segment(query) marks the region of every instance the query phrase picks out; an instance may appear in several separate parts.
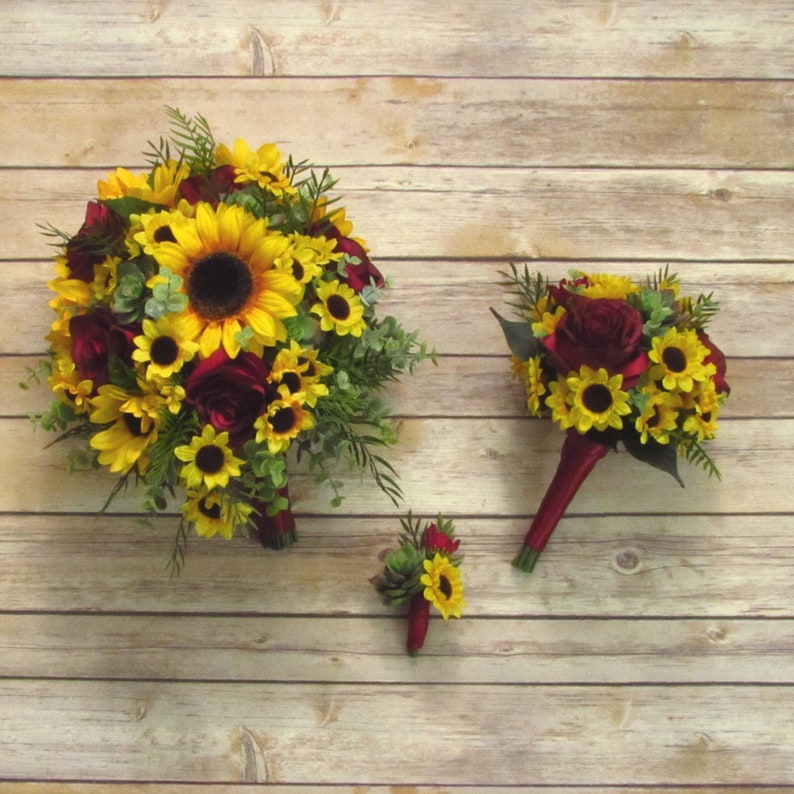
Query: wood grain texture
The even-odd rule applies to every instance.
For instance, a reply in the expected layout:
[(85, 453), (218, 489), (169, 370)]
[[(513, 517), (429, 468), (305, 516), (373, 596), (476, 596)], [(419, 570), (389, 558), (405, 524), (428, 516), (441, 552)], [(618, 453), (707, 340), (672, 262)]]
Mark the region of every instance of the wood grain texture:
[[(378, 0), (239, 0), (235, 2), (9, 0), (0, 4), (0, 209), (4, 223), (0, 243), (0, 435), (6, 455), (0, 469), (0, 794), (306, 794), (465, 794), (617, 794), (784, 794), (794, 787), (794, 516), (789, 485), (794, 473), (794, 366), (790, 329), (794, 290), (792, 144), (794, 12), (786, 1), (482, 0), (389, 3)], [(354, 474), (344, 476), (345, 501), (334, 511), (301, 463), (289, 463), (300, 541), (284, 553), (264, 549), (254, 540), (191, 539), (183, 575), (171, 580), (165, 568), (178, 520), (173, 513), (147, 521), (134, 488), (97, 516), (114, 480), (104, 472), (66, 472), (65, 449), (27, 419), (50, 402), (45, 386), (17, 387), (45, 351), (52, 252), (37, 223), (76, 232), (98, 180), (118, 165), (143, 171), (147, 144), (167, 131), (165, 104), (206, 115), (219, 140), (275, 141), (286, 152), (332, 169), (349, 216), (391, 282), (382, 307), (422, 334), (439, 356), (386, 390), (399, 435), (393, 454), (408, 506), (421, 517), (452, 516), (462, 543), (467, 606), (462, 621), (434, 618), (421, 656), (405, 655), (406, 612), (382, 604), (369, 581), (396, 540), (402, 510)], [(686, 293), (714, 292), (723, 306), (711, 329), (727, 356), (731, 393), (713, 449), (723, 481), (681, 464), (686, 487), (620, 453), (602, 461), (582, 488), (530, 577), (510, 565), (556, 465), (562, 436), (552, 425), (526, 417), (521, 387), (510, 379), (508, 352), (490, 307), (509, 313), (499, 275), (513, 262), (561, 279), (571, 268), (641, 277), (670, 264)]]
[[(682, 783), (695, 774), (705, 783), (743, 782), (750, 765), (762, 783), (784, 784), (794, 772), (794, 722), (789, 687), (735, 685), (727, 689), (711, 686), (652, 687), (578, 686), (422, 685), (423, 697), (401, 687), (313, 684), (212, 684), (49, 680), (36, 682), (0, 680), (0, 702), (5, 707), (0, 740), (8, 748), (5, 763), (21, 777), (45, 776), (64, 779), (188, 780), (309, 783), (319, 778), (341, 783), (452, 784), (464, 778), (470, 785), (548, 783), (564, 775), (574, 783)], [(762, 709), (768, 718), (761, 724), (751, 725), (730, 719), (737, 712)], [(366, 754), (379, 762), (358, 768), (352, 781), (347, 759)], [(448, 723), (443, 732), (427, 716), (428, 699)], [(503, 761), (498, 770), (481, 762), (496, 753)], [(91, 770), (86, 769), (84, 758), (92, 756)]]
[(31, 0), (0, 4), (0, 19), (6, 44), (0, 52), (2, 74), (46, 76), (125, 76), (182, 75), (191, 77), (345, 75), (435, 75), (465, 77), (693, 77), (791, 78), (793, 70), (787, 55), (794, 41), (794, 23), (787, 3), (770, 0), (754, 2), (751, 13), (741, 0), (681, 0), (661, 6), (652, 0), (630, 2), (578, 0), (561, 4), (552, 0), (524, 3), (513, 0), (467, 0), (431, 7), (419, 0), (409, 0), (398, 5), (380, 0), (294, 0), (287, 5), (276, 0), (239, 0), (219, 13), (213, 0), (186, 0), (177, 4), (158, 0), (133, 0), (110, 7), (102, 0), (52, 5), (48, 0)]

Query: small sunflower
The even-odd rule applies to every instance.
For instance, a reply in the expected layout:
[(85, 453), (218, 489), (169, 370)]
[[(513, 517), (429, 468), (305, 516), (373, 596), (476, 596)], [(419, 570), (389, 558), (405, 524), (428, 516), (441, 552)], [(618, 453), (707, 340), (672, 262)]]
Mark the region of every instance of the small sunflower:
[(558, 374), (557, 380), (549, 383), (550, 394), (545, 398), (545, 406), (551, 410), (551, 419), (559, 425), (561, 429), (566, 430), (573, 426), (574, 422), (571, 416), (571, 391), (568, 386), (567, 379)]
[(198, 343), (185, 336), (183, 325), (178, 319), (173, 319), (167, 315), (155, 321), (145, 317), (142, 322), (143, 334), (135, 337), (133, 341), (136, 347), (132, 354), (133, 360), (143, 364), (149, 363), (146, 369), (146, 378), (150, 380), (157, 378), (168, 378), (180, 371), (185, 363), (193, 358), (199, 347)]
[(358, 295), (347, 285), (335, 280), (328, 282), (323, 282), (317, 289), (318, 302), (311, 307), (311, 312), (319, 315), (321, 319), (321, 330), (326, 331), (333, 331), (338, 335), (343, 336), (349, 334), (356, 337), (361, 336), (366, 327), (366, 323), (363, 317), (364, 307)]
[(285, 236), (277, 232), (268, 232), (266, 220), (255, 218), (242, 207), (221, 204), (216, 209), (204, 203), (197, 205), (195, 221), (170, 228), (177, 242), (166, 241), (155, 248), (154, 255), (160, 265), (183, 279), (182, 289), (189, 299), (185, 313), (186, 333), (199, 340), (201, 358), (206, 358), (222, 345), (231, 359), (241, 351), (240, 333), (244, 326), (250, 328), (255, 342), (268, 347), (286, 339), (286, 328), (281, 320), (296, 315), (295, 306), (301, 298), (301, 288), (293, 277), (274, 268), (274, 261), (284, 254), (289, 243)]
[(212, 425), (207, 424), (203, 428), (201, 436), (194, 436), (190, 444), (176, 447), (174, 453), (177, 458), (185, 463), (180, 473), (188, 488), (195, 489), (203, 487), (210, 489), (217, 487), (224, 488), (228, 485), (230, 477), (239, 476), (241, 472), (240, 466), (244, 461), (236, 457), (228, 446), (229, 436), (228, 432), (217, 433)]
[(635, 428), (640, 435), (640, 442), (646, 444), (649, 438), (661, 444), (670, 444), (670, 432), (676, 430), (681, 402), (681, 397), (677, 394), (652, 388), (645, 392), (647, 399), (640, 414), (635, 421)]
[(314, 417), (303, 408), (302, 394), (290, 394), (285, 386), (281, 386), (279, 392), (281, 397), (271, 402), (266, 413), (259, 417), (253, 424), (257, 431), (256, 436), (256, 441), (261, 442), (265, 441), (271, 454), (277, 454), (288, 449), (292, 441), (303, 430), (311, 429), (314, 425)]
[(578, 375), (572, 375), (567, 378), (567, 384), (571, 391), (571, 418), (573, 425), (579, 433), (584, 433), (593, 428), (599, 431), (604, 431), (609, 427), (620, 429), (624, 425), (621, 417), (630, 413), (631, 408), (628, 403), (629, 393), (620, 389), (623, 379), (622, 375), (609, 376), (608, 370), (601, 368), (594, 370), (582, 364)]
[(138, 198), (152, 203), (171, 207), (175, 206), (178, 184), (190, 175), (190, 167), (185, 163), (180, 164), (172, 159), (157, 166), (152, 173), (151, 178), (146, 174), (137, 175), (123, 168), (119, 168), (107, 175), (107, 181), (99, 180), (97, 186), (99, 199), (103, 200), (124, 197)]
[(703, 364), (710, 352), (699, 339), (695, 330), (680, 331), (673, 327), (664, 336), (652, 338), (652, 349), (647, 353), (652, 364), (649, 374), (651, 378), (662, 383), (663, 388), (669, 391), (692, 392), (695, 382), (703, 382), (717, 371), (713, 364)]
[(437, 608), (445, 620), (451, 616), (461, 617), (461, 608), (466, 606), (463, 596), (464, 592), (460, 570), (450, 562), (448, 557), (436, 552), (432, 560), (424, 560), (423, 565), (425, 572), (420, 578), (420, 582), (424, 587), (424, 598)]
[(561, 306), (556, 306), (553, 312), (545, 311), (539, 312), (539, 319), (531, 323), (531, 329), (534, 336), (541, 338), (551, 335), (566, 312), (565, 308)]
[(695, 394), (686, 396), (684, 404), (691, 413), (684, 422), (683, 428), (684, 432), (696, 437), (699, 442), (714, 438), (718, 428), (717, 419), (720, 409), (720, 399), (713, 381), (708, 380), (700, 385)]
[(541, 411), (543, 404), (543, 395), (547, 393), (547, 389), (544, 376), (541, 357), (536, 356), (529, 359), (526, 366), (526, 378), (525, 382), (527, 391), (527, 407), (531, 414), (537, 417), (541, 415)]
[[(326, 367), (316, 360), (316, 351), (305, 351), (295, 341), (291, 340), (290, 348), (285, 348), (279, 351), (272, 364), (268, 380), (278, 388), (283, 385), (290, 394), (303, 393), (305, 404), (314, 407), (318, 398), (328, 395), (329, 391), (326, 385), (319, 382), (318, 365), (331, 372), (331, 367)], [(308, 359), (310, 355), (314, 357), (314, 361)]]
[(88, 444), (99, 452), (98, 459), (100, 464), (108, 466), (111, 472), (126, 474), (136, 465), (139, 474), (143, 475), (147, 469), (149, 460), (147, 452), (149, 448), (157, 439), (157, 422), (148, 413), (140, 412), (139, 416), (134, 415), (133, 409), (137, 407), (134, 403), (132, 395), (117, 386), (108, 384), (100, 387), (96, 396), (92, 399), (93, 411), (90, 415), (90, 422), (97, 424), (104, 424), (112, 422), (111, 426), (92, 436)]
[(230, 499), (222, 490), (217, 489), (212, 491), (190, 491), (182, 507), (183, 516), (194, 525), (195, 530), (198, 535), (210, 538), (217, 534), (227, 539), (231, 539), (236, 527), (244, 525), (253, 510), (252, 505)]
[(178, 207), (173, 210), (154, 211), (141, 215), (131, 215), (131, 229), (130, 233), (134, 244), (139, 250), (148, 255), (154, 255), (154, 252), (161, 243), (168, 242), (174, 243), (177, 241), (173, 231), (174, 227), (185, 223), (186, 219), (193, 216), (195, 209), (185, 201), (180, 201)]
[(253, 152), (245, 140), (238, 137), (231, 150), (224, 144), (218, 145), (216, 153), (216, 161), (218, 165), (233, 165), (236, 176), (235, 182), (244, 184), (255, 183), (271, 192), (274, 196), (281, 196), (285, 193), (292, 194), (298, 192), (284, 172), (281, 152), (275, 144), (266, 143)]

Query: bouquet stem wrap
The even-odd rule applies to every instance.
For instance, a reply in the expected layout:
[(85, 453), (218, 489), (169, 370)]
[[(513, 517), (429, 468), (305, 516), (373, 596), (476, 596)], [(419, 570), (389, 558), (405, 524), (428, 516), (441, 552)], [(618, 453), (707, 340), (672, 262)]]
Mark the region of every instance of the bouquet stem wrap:
[(407, 648), (409, 655), (414, 656), (418, 656), (420, 650), (423, 646), (429, 625), (430, 606), (431, 602), (425, 598), (423, 591), (412, 597), (409, 602)]
[(553, 532), (579, 488), (598, 462), (608, 452), (608, 446), (571, 428), (566, 431), (565, 441), (562, 446), (559, 465), (525, 537), (522, 549), (513, 561), (513, 566), (527, 573), (532, 571)]
[(259, 513), (253, 517), (262, 546), (278, 550), (291, 546), (297, 538), (295, 520), (289, 502), (288, 486), (278, 489), (278, 496), (287, 499), (288, 503), (284, 509), (273, 515), (267, 514), (268, 503), (258, 502), (254, 505)]

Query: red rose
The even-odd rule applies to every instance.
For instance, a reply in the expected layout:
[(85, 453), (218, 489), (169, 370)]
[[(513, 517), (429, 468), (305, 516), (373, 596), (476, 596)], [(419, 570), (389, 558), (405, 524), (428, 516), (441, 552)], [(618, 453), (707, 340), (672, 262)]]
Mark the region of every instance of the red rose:
[(713, 363), (716, 367), (717, 373), (712, 377), (718, 393), (725, 393), (727, 396), (730, 392), (730, 388), (725, 378), (726, 372), (726, 362), (725, 357), (721, 350), (711, 341), (708, 335), (702, 331), (698, 331), (698, 337), (703, 345), (710, 351), (708, 356), (704, 360), (705, 364)]
[(103, 262), (108, 255), (119, 255), (123, 254), (124, 227), (122, 219), (107, 207), (95, 201), (88, 203), (84, 222), (77, 234), (67, 242), (65, 251), (67, 262), (71, 276), (87, 283), (94, 281), (94, 266)]
[(230, 446), (238, 448), (254, 435), (254, 422), (264, 412), (273, 394), (267, 380), (269, 369), (259, 357), (249, 352), (243, 352), (233, 359), (228, 356), (224, 349), (220, 348), (196, 366), (187, 379), (185, 386), (187, 399), (194, 404), (202, 424), (210, 424), (219, 432), (229, 432)]
[(461, 541), (455, 540), (445, 533), (440, 531), (435, 523), (429, 525), (425, 531), (425, 543), (426, 549), (430, 552), (440, 552), (446, 554), (453, 554), (458, 548)]
[(613, 299), (593, 299), (571, 293), (565, 301), (566, 312), (558, 323), (553, 333), (540, 341), (547, 350), (549, 362), (554, 369), (565, 376), (572, 371), (578, 372), (582, 364), (594, 369), (605, 368), (611, 375), (623, 374), (623, 388), (629, 388), (635, 384), (647, 366), (647, 356), (640, 348), (643, 326), (641, 314), (625, 301)]
[(141, 332), (137, 326), (123, 325), (117, 324), (114, 315), (106, 309), (100, 309), (90, 314), (76, 316), (71, 319), (69, 326), (72, 342), (72, 357), (81, 380), (89, 379), (93, 381), (94, 392), (101, 386), (109, 383), (109, 364), (111, 357), (116, 356), (127, 366), (132, 366), (131, 354), (134, 348), (133, 338)]
[(189, 204), (194, 205), (202, 201), (217, 207), (223, 195), (241, 189), (244, 185), (235, 182), (236, 175), (234, 166), (226, 164), (204, 174), (197, 175), (182, 180), (179, 185), (180, 194)]

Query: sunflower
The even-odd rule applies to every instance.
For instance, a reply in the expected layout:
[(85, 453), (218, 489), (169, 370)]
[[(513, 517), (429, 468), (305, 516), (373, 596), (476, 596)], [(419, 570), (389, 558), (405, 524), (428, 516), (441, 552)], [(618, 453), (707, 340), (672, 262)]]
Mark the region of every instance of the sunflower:
[(720, 408), (720, 399), (713, 381), (707, 379), (697, 390), (695, 394), (687, 395), (684, 403), (685, 407), (692, 412), (685, 421), (683, 427), (684, 432), (696, 437), (699, 442), (710, 439), (715, 437), (718, 428), (717, 419)]
[(209, 538), (217, 534), (230, 540), (234, 533), (235, 528), (245, 524), (253, 509), (251, 505), (243, 502), (236, 501), (228, 497), (223, 491), (217, 489), (212, 491), (190, 491), (182, 507), (184, 518), (193, 524), (197, 534)]
[(311, 429), (314, 425), (314, 417), (303, 408), (302, 393), (290, 394), (286, 386), (281, 386), (279, 390), (280, 398), (271, 402), (266, 413), (261, 416), (255, 421), (254, 426), (257, 430), (256, 437), (257, 442), (266, 442), (270, 453), (274, 455), (287, 450), (293, 440), (303, 430)]
[(592, 299), (604, 299), (625, 300), (629, 294), (640, 292), (640, 287), (629, 278), (610, 274), (589, 274), (588, 279), (588, 284), (584, 289), (582, 294)]
[(586, 365), (581, 365), (579, 374), (570, 375), (567, 379), (567, 384), (571, 392), (571, 423), (579, 433), (584, 433), (593, 428), (601, 432), (609, 427), (620, 429), (624, 423), (621, 418), (632, 410), (628, 403), (629, 393), (620, 389), (623, 379), (621, 374), (610, 377), (608, 371), (602, 367), (595, 371)]
[(250, 328), (254, 341), (267, 347), (286, 339), (286, 331), (282, 319), (296, 315), (295, 306), (301, 298), (301, 287), (292, 275), (274, 270), (274, 261), (284, 253), (288, 245), (287, 237), (277, 232), (268, 232), (266, 220), (255, 218), (242, 207), (221, 204), (216, 209), (205, 203), (197, 205), (195, 221), (170, 228), (177, 242), (164, 241), (153, 251), (158, 263), (183, 279), (182, 289), (189, 299), (185, 313), (186, 333), (199, 341), (201, 357), (206, 358), (222, 345), (231, 359), (242, 350), (240, 334), (243, 327)]
[(266, 143), (253, 152), (245, 140), (237, 138), (231, 151), (224, 143), (218, 146), (216, 152), (216, 161), (219, 166), (230, 165), (234, 166), (236, 177), (235, 181), (242, 184), (255, 183), (279, 197), (285, 193), (292, 194), (298, 192), (283, 171), (284, 167), (281, 152), (275, 144)]
[(692, 392), (695, 382), (702, 382), (716, 372), (716, 367), (712, 364), (703, 364), (710, 352), (699, 339), (695, 330), (691, 329), (680, 331), (673, 327), (662, 337), (657, 336), (652, 339), (652, 349), (647, 353), (652, 364), (649, 373), (651, 378), (662, 383), (663, 388), (669, 391)]
[(108, 466), (110, 471), (126, 474), (136, 465), (139, 474), (143, 475), (147, 469), (149, 460), (147, 450), (156, 441), (158, 421), (154, 419), (146, 412), (139, 410), (140, 406), (128, 392), (114, 385), (107, 384), (100, 387), (97, 395), (91, 400), (94, 409), (89, 418), (92, 423), (101, 424), (112, 422), (111, 426), (95, 434), (88, 444), (99, 452), (98, 459), (99, 463)]
[(547, 393), (547, 388), (544, 379), (544, 373), (542, 367), (542, 360), (540, 356), (536, 356), (529, 359), (526, 365), (525, 378), (525, 383), (527, 391), (527, 407), (531, 414), (535, 416), (540, 416), (543, 403), (542, 399), (543, 395)]
[(549, 383), (550, 394), (545, 398), (545, 406), (551, 410), (551, 419), (558, 424), (561, 428), (565, 430), (573, 426), (574, 422), (571, 416), (571, 392), (568, 386), (566, 378), (558, 374), (557, 380)]
[(531, 328), (533, 335), (539, 338), (545, 337), (551, 335), (566, 312), (565, 308), (561, 306), (557, 306), (553, 312), (544, 311), (540, 315), (539, 320), (531, 323)]
[(143, 334), (136, 336), (133, 341), (137, 348), (132, 352), (132, 360), (144, 364), (148, 362), (146, 377), (149, 381), (157, 378), (169, 378), (175, 373), (180, 371), (185, 362), (191, 360), (198, 350), (198, 344), (185, 336), (183, 326), (178, 318), (172, 318), (167, 315), (154, 321), (145, 317), (142, 322)]
[(124, 197), (131, 197), (170, 207), (175, 205), (178, 185), (184, 179), (190, 176), (190, 167), (185, 163), (179, 163), (173, 160), (169, 160), (157, 166), (153, 171), (150, 180), (147, 174), (136, 175), (123, 168), (119, 168), (107, 175), (107, 181), (99, 180), (97, 185), (98, 199), (103, 200)]
[(329, 394), (328, 386), (319, 382), (320, 373), (325, 374), (332, 372), (333, 368), (324, 365), (316, 359), (317, 351), (313, 350), (309, 351), (303, 350), (297, 342), (291, 340), (290, 347), (280, 350), (273, 361), (268, 379), (272, 383), (278, 387), (283, 385), (290, 394), (302, 393), (304, 397), (304, 402), (311, 407), (315, 406), (318, 398)]
[(640, 435), (640, 440), (644, 445), (651, 438), (659, 444), (670, 444), (670, 431), (676, 430), (681, 400), (678, 394), (655, 389), (652, 386), (650, 390), (643, 390), (640, 395), (643, 400), (643, 407), (640, 414), (635, 421), (635, 428)]
[(364, 307), (359, 297), (349, 286), (335, 280), (328, 282), (323, 282), (317, 289), (318, 302), (311, 307), (310, 311), (321, 316), (321, 330), (326, 331), (333, 331), (338, 335), (343, 336), (349, 334), (356, 337), (361, 336), (366, 327), (366, 323), (363, 317)]
[(424, 586), (424, 598), (437, 608), (445, 620), (451, 616), (461, 617), (461, 609), (466, 605), (463, 596), (464, 592), (460, 570), (450, 562), (448, 557), (436, 552), (432, 560), (424, 560), (423, 565), (425, 572), (420, 578), (420, 582)]
[(228, 432), (217, 433), (212, 425), (208, 424), (203, 427), (201, 436), (194, 436), (190, 444), (176, 447), (174, 453), (177, 458), (185, 463), (180, 473), (188, 488), (197, 489), (203, 486), (209, 489), (217, 487), (226, 488), (230, 478), (241, 474), (240, 466), (244, 461), (234, 456), (228, 445), (229, 437)]
[(148, 255), (153, 255), (157, 247), (164, 242), (177, 242), (172, 230), (174, 226), (184, 224), (185, 220), (193, 216), (195, 210), (186, 201), (180, 201), (178, 207), (173, 210), (152, 211), (142, 215), (132, 215), (130, 219), (131, 223), (130, 236), (132, 242), (128, 242), (128, 248), (131, 254), (135, 255), (134, 247)]

